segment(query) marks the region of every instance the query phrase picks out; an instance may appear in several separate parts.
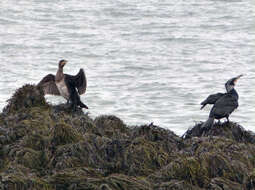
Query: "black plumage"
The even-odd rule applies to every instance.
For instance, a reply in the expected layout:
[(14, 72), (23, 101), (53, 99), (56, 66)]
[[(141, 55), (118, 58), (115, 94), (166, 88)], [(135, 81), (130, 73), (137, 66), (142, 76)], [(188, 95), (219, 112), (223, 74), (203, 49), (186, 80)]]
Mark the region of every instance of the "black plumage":
[[(240, 76), (231, 79), (227, 81), (227, 82), (225, 85), (227, 92), (228, 93), (222, 94), (224, 93), (219, 93), (218, 94), (210, 95), (205, 101), (210, 97), (215, 97), (211, 99), (211, 103), (214, 104), (210, 112), (209, 117), (207, 121), (203, 123), (202, 127), (210, 127), (213, 125), (214, 119), (219, 119), (226, 118), (229, 122), (229, 117), (232, 112), (238, 107), (238, 101), (239, 97), (237, 92), (234, 88), (235, 84), (237, 81), (242, 75), (238, 75)], [(215, 101), (214, 103), (212, 102)]]
[(226, 94), (227, 93), (217, 93), (215, 94), (210, 95), (202, 102), (201, 103), (202, 107), (199, 109), (203, 109), (207, 104), (215, 104), (216, 101), (220, 98)]

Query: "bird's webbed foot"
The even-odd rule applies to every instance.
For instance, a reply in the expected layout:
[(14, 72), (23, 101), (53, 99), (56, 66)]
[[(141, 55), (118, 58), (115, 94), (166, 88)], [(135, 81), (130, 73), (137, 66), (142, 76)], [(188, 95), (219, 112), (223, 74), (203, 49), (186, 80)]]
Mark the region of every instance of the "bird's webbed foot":
[(88, 109), (88, 106), (82, 102), (80, 100), (79, 104), (80, 108), (83, 108)]

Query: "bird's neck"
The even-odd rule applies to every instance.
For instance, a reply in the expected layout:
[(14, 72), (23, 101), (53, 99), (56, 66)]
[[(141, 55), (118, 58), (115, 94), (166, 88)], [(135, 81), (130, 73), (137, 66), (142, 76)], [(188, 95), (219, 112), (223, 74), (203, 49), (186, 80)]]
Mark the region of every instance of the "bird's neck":
[(63, 72), (63, 68), (59, 67), (57, 71), (55, 80), (58, 81), (62, 80), (64, 76)]
[(229, 92), (233, 90), (234, 89), (234, 85), (226, 84), (225, 87), (226, 87), (226, 91)]
[(237, 92), (234, 88), (230, 91), (229, 92), (230, 94), (238, 99), (239, 97)]

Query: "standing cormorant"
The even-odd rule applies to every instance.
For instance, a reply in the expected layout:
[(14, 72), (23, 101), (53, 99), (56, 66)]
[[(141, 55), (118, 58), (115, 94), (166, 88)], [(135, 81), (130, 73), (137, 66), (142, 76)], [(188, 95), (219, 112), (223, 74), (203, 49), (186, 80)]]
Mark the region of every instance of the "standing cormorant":
[[(217, 94), (212, 94), (207, 97), (204, 101), (200, 103), (203, 106), (199, 109), (203, 109), (207, 104), (215, 104), (216, 101), (224, 95), (227, 93), (215, 93)], [(226, 92), (228, 92), (235, 86), (231, 85), (231, 83), (234, 78), (233, 78), (229, 80), (225, 83)], [(239, 78), (243, 75), (239, 75), (238, 77), (235, 78)]]
[[(213, 100), (215, 100), (214, 105), (211, 110), (207, 121), (203, 123), (202, 127), (206, 127), (208, 128), (212, 126), (214, 121), (214, 119), (218, 119), (226, 118), (229, 123), (229, 117), (232, 112), (238, 107), (238, 99), (239, 97), (237, 92), (234, 88), (235, 85), (237, 81), (243, 75), (239, 75), (239, 76), (233, 78), (227, 81), (227, 82), (225, 85), (227, 92), (228, 93), (223, 94), (216, 99)], [(208, 99), (210, 97), (209, 95)]]
[(58, 95), (64, 97), (67, 101), (67, 102), (71, 101), (72, 108), (75, 109), (78, 105), (79, 107), (88, 109), (88, 108), (85, 104), (81, 102), (80, 97), (79, 95), (84, 94), (86, 90), (87, 84), (87, 82), (85, 74), (83, 69), (80, 69), (80, 70), (77, 75), (74, 76), (66, 74), (63, 73), (63, 68), (67, 62), (66, 60), (60, 60), (57, 72), (55, 76), (53, 74), (49, 74), (44, 77), (38, 84), (39, 87), (42, 87), (44, 94)]

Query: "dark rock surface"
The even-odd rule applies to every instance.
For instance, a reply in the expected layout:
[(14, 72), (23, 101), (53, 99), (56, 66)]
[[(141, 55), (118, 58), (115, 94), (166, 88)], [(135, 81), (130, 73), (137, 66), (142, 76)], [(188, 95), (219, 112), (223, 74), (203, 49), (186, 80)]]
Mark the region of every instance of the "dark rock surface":
[(203, 137), (216, 136), (225, 137), (234, 140), (238, 142), (249, 143), (255, 144), (255, 135), (254, 133), (250, 131), (246, 131), (242, 126), (236, 123), (230, 122), (227, 122), (223, 123), (216, 123), (209, 129), (200, 127), (202, 126), (202, 123), (196, 124), (194, 127), (190, 129), (184, 134), (184, 138), (186, 139), (194, 137)]
[(203, 190), (207, 189), (214, 190), (248, 190), (255, 189), (255, 155), (254, 134), (243, 129), (239, 124), (233, 123), (216, 124), (210, 129), (201, 129), (201, 124), (195, 125), (192, 129), (188, 130), (183, 138), (179, 137), (170, 131), (151, 124), (140, 126), (127, 126), (121, 119), (111, 115), (105, 115), (92, 119), (78, 109), (74, 114), (66, 105), (51, 106), (46, 102), (39, 89), (32, 85), (26, 85), (16, 91), (0, 115), (0, 190), (132, 190)]

